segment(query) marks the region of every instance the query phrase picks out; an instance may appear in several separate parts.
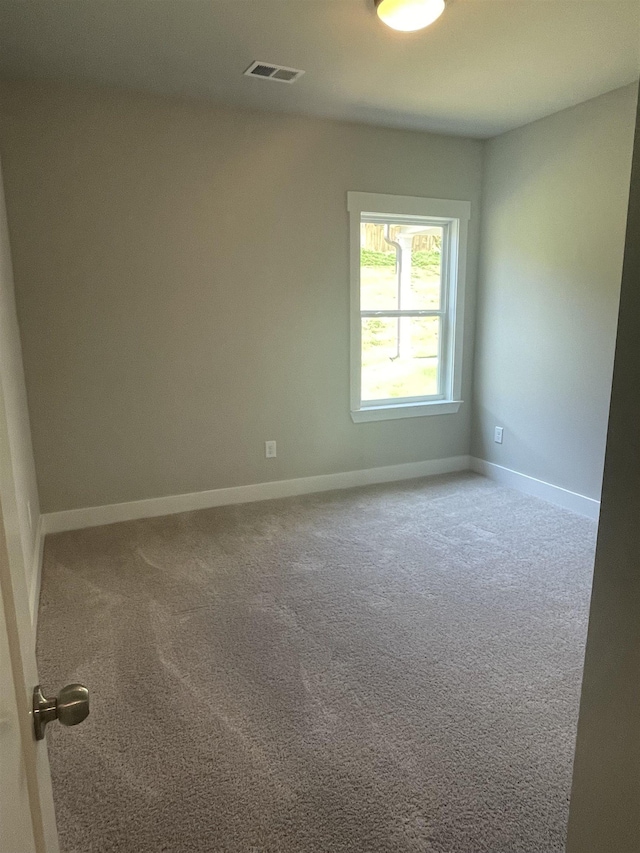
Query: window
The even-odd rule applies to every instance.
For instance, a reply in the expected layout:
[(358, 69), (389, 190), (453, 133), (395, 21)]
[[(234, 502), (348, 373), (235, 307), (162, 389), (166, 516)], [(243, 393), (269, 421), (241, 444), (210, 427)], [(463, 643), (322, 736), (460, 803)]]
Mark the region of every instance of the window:
[(457, 412), (461, 404), (461, 375), (466, 239), (470, 202), (356, 193), (347, 193), (351, 227), (351, 413), (355, 422)]

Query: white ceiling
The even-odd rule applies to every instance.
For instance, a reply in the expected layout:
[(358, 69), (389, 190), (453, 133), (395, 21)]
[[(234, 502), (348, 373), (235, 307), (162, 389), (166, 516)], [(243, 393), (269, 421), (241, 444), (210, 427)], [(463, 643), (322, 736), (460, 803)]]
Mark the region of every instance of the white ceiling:
[[(480, 137), (492, 136), (636, 80), (640, 77), (640, 0), (451, 0), (443, 16), (427, 30), (412, 34), (394, 33), (378, 21), (371, 0), (49, 0), (41, 2), (0, 0), (0, 75), (90, 82), (150, 91), (204, 97), (233, 104)], [(292, 86), (242, 76), (253, 59), (304, 69), (307, 73)]]

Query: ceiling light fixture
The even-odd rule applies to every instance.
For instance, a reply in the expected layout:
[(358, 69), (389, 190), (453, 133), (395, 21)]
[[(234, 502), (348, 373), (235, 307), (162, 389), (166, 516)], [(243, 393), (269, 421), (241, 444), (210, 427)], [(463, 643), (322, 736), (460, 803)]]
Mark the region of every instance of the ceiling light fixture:
[(388, 26), (399, 31), (410, 32), (422, 29), (430, 25), (441, 15), (445, 8), (445, 0), (375, 0), (378, 16)]

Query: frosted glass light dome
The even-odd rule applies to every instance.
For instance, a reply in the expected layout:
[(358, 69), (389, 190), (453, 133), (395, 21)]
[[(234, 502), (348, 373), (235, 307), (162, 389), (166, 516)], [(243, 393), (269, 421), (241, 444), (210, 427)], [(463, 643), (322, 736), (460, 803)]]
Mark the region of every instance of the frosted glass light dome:
[(445, 0), (376, 0), (377, 14), (384, 23), (390, 27), (397, 30), (407, 32), (419, 30), (428, 26), (436, 20), (443, 12), (445, 8)]

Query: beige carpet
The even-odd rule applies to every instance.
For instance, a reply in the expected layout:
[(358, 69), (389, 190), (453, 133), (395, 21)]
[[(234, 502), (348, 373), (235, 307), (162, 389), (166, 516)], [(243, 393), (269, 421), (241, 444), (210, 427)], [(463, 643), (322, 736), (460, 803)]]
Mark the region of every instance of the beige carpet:
[(50, 725), (49, 744), (63, 853), (213, 853), (406, 853), (549, 853), (563, 850), (596, 524), (468, 473), (420, 481), (209, 510), (47, 537), (39, 635), (40, 673), (48, 692), (77, 679), (91, 687), (93, 710), (88, 720), (75, 730)]

